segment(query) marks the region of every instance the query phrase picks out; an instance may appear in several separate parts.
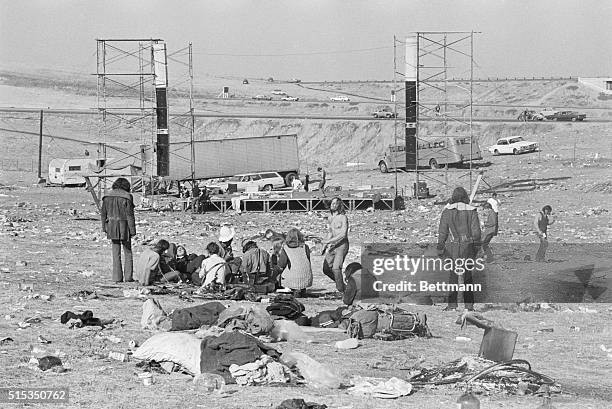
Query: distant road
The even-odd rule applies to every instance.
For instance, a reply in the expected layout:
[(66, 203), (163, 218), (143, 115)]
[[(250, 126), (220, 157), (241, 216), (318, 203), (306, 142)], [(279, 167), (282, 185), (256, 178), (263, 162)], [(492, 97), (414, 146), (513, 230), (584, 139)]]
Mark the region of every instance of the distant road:
[[(341, 115), (305, 114), (270, 114), (248, 113), (239, 114), (233, 113), (211, 113), (195, 112), (193, 116), (204, 118), (235, 118), (276, 119), (325, 120), (360, 121), (370, 121), (393, 122), (393, 119), (378, 119), (371, 116)], [(45, 113), (54, 114), (87, 115), (100, 115), (97, 109), (43, 109)], [(473, 118), (472, 122), (520, 123), (514, 118), (501, 118), (483, 117), (481, 118)], [(0, 107), (0, 112), (10, 112), (33, 113), (40, 112), (40, 108), (6, 108)], [(573, 122), (574, 124), (591, 123), (605, 123), (612, 122), (612, 118), (608, 119), (598, 118), (588, 118), (584, 121)], [(119, 110), (118, 111), (108, 110), (109, 114), (125, 116), (141, 116), (141, 114), (132, 110), (128, 112)], [(467, 122), (469, 119), (457, 118), (448, 118), (448, 122)], [(421, 121), (436, 121), (443, 122), (442, 118), (422, 118)], [(554, 121), (531, 121), (527, 123), (545, 123)], [(170, 114), (171, 117), (190, 116), (187, 114), (174, 115)], [(403, 123), (403, 118), (399, 117), (398, 122)]]

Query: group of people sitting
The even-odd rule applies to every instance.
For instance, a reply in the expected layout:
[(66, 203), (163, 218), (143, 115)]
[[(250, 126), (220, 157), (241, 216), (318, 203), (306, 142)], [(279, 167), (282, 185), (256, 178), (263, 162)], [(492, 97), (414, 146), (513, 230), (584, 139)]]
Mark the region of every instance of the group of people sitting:
[(271, 253), (259, 247), (253, 239), (242, 240), (242, 257), (235, 257), (232, 246), (235, 235), (234, 227), (226, 225), (221, 227), (218, 241), (209, 242), (201, 254), (189, 253), (184, 245), (177, 245), (162, 239), (147, 249), (140, 255), (135, 264), (134, 278), (144, 285), (151, 285), (156, 282), (186, 282), (201, 287), (202, 291), (216, 292), (224, 289), (229, 284), (245, 284), (254, 288), (256, 292), (267, 293), (280, 288), (290, 289), (297, 296), (303, 296), (307, 288), (311, 286), (313, 278), (309, 247), (305, 244), (303, 234), (296, 228), (292, 228), (283, 235), (269, 230), (267, 237), (272, 245)]
[(193, 182), (193, 186), (191, 190), (184, 184), (180, 190), (180, 196), (185, 202), (184, 210), (190, 209), (195, 213), (206, 213), (210, 199), (210, 194), (206, 186), (199, 187), (197, 183)]

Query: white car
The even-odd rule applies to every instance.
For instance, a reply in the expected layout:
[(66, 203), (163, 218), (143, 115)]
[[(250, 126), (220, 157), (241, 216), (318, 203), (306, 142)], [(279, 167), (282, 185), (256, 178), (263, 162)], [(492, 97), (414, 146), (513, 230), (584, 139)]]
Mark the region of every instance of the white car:
[(271, 94), (276, 95), (286, 95), (288, 94), (284, 91), (277, 89), (276, 89), (272, 91)]
[(299, 97), (286, 96), (281, 98), (282, 101), (299, 101)]
[(512, 136), (498, 139), (496, 144), (489, 147), (488, 150), (495, 155), (506, 154), (518, 154), (537, 151), (538, 145), (536, 142), (526, 141), (520, 136)]
[(237, 175), (231, 177), (225, 181), (225, 183), (220, 184), (220, 187), (223, 191), (234, 190), (229, 188), (232, 185), (236, 185), (236, 191), (246, 191), (248, 187), (252, 187), (252, 190), (263, 191), (270, 191), (276, 188), (281, 188), (285, 187), (285, 180), (278, 172), (258, 172), (256, 173), (252, 173)]
[(330, 100), (336, 102), (348, 102), (351, 100), (346, 96), (334, 96), (336, 97), (331, 97)]

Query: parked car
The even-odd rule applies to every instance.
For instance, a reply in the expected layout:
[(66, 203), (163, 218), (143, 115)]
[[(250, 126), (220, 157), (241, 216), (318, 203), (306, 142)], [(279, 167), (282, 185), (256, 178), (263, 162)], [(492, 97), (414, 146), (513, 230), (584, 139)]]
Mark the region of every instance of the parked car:
[(336, 97), (331, 97), (330, 100), (336, 102), (348, 102), (351, 100), (346, 96), (334, 96)]
[(248, 79), (243, 79), (243, 82), (242, 83), (246, 85), (250, 84), (249, 83)]
[(489, 147), (488, 150), (495, 155), (506, 154), (518, 154), (537, 151), (538, 145), (536, 142), (526, 141), (520, 136), (512, 136), (498, 139), (496, 144)]
[(544, 119), (544, 115), (533, 110), (528, 110), (521, 112), (517, 118), (520, 121), (541, 121)]
[(288, 94), (284, 91), (277, 89), (276, 89), (272, 91), (271, 94), (276, 95), (286, 95)]
[(252, 173), (237, 175), (228, 178), (224, 183), (220, 183), (219, 186), (223, 191), (227, 192), (230, 185), (235, 184), (237, 191), (245, 191), (249, 187), (253, 187), (254, 190), (263, 191), (270, 191), (276, 188), (282, 188), (286, 186), (285, 179), (277, 172), (258, 172), (256, 173)]
[(550, 120), (567, 121), (582, 121), (586, 118), (586, 114), (581, 114), (574, 111), (560, 111), (562, 112), (557, 112), (553, 114), (546, 117), (546, 119)]
[(301, 83), (301, 80), (296, 78), (292, 78), (294, 79), (291, 79), (287, 82), (292, 83)]
[(373, 117), (376, 118), (395, 118), (397, 114), (393, 112), (388, 109), (384, 108), (376, 111), (372, 113)]
[(258, 100), (272, 100), (272, 97), (264, 95), (257, 95), (251, 98)]
[(545, 110), (540, 111), (540, 114), (545, 118), (547, 118), (549, 116), (553, 115), (559, 111), (553, 108), (549, 108), (551, 107), (547, 108), (543, 109)]
[(281, 98), (281, 100), (286, 101), (299, 101), (299, 97), (287, 96), (285, 96)]

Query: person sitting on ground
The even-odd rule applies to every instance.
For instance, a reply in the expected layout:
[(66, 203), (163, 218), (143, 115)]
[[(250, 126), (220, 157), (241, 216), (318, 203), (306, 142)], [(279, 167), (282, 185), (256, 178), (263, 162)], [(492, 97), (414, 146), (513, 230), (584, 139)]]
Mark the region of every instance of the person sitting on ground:
[(135, 265), (134, 278), (139, 281), (143, 285), (148, 286), (162, 277), (162, 272), (160, 264), (161, 256), (169, 247), (169, 242), (161, 238), (154, 246), (146, 248), (143, 253), (139, 257)]
[(306, 292), (306, 288), (311, 287), (313, 279), (309, 247), (304, 242), (304, 237), (300, 231), (296, 228), (292, 228), (287, 232), (285, 242), (282, 247), (278, 261), (278, 267), (283, 270), (281, 278), (281, 283), (283, 287), (291, 289), (297, 297), (303, 297)]
[(232, 243), (235, 236), (235, 229), (231, 226), (227, 225), (223, 225), (220, 230), (218, 239), (219, 251), (219, 256), (228, 262), (234, 259), (234, 256), (232, 247)]
[[(191, 281), (191, 274), (187, 274), (187, 268), (189, 264), (190, 258), (184, 246), (180, 245), (177, 246), (172, 242), (168, 251), (168, 254), (174, 246), (173, 256), (167, 260), (168, 271), (165, 271), (162, 265), (163, 280), (171, 282), (184, 281)], [(191, 258), (197, 257), (194, 253)]]
[(224, 286), (226, 281), (226, 263), (224, 259), (219, 256), (219, 247), (217, 243), (212, 242), (207, 245), (205, 254), (209, 255), (202, 261), (201, 267), (199, 272), (199, 276), (202, 281), (202, 288), (209, 287), (216, 285)]
[(271, 276), (276, 282), (280, 284), (280, 279), (283, 269), (278, 265), (281, 251), (285, 240), (284, 235), (282, 238), (274, 240), (272, 243), (272, 249), (270, 257), (270, 264)]
[(270, 260), (269, 253), (259, 248), (255, 242), (251, 240), (245, 240), (243, 243), (243, 255), (240, 267), (244, 283), (248, 283), (250, 285), (257, 285), (266, 283), (270, 277)]

